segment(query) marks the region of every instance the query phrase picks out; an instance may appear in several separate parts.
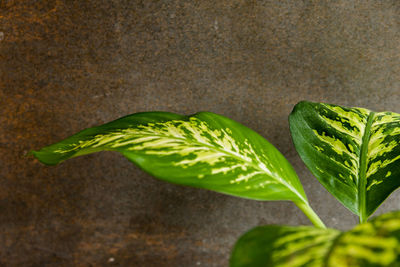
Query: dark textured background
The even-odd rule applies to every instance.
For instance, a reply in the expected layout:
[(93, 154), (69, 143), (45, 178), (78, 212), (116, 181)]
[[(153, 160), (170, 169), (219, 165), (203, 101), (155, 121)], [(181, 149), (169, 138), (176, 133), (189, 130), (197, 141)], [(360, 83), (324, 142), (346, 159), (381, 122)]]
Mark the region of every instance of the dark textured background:
[[(358, 219), (344, 208), (312, 177), (295, 152), (289, 134), (287, 117), (294, 105), (302, 99), (400, 112), (400, 1), (394, 1), (241, 1), (29, 1), (0, 0), (0, 266), (227, 266), (231, 246), (244, 231), (261, 224), (282, 223), (296, 225), (309, 223), (306, 217), (290, 202), (257, 202), (164, 183), (145, 174), (117, 153), (105, 152), (73, 159), (55, 167), (43, 166), (31, 157), (24, 156), (27, 152), (60, 140), (84, 128), (101, 124), (133, 112), (159, 110), (189, 114), (202, 110), (212, 111), (232, 118), (256, 130), (282, 151), (298, 172), (312, 205), (329, 226), (348, 230)], [(378, 212), (399, 209), (400, 193), (394, 193)]]

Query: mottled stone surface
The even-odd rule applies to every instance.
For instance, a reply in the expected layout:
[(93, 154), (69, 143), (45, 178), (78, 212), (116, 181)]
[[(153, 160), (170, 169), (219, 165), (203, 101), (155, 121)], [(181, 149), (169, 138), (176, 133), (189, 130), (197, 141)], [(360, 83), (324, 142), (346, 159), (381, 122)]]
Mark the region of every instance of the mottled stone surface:
[[(281, 150), (298, 172), (312, 205), (329, 226), (348, 230), (358, 219), (339, 204), (312, 176), (297, 155), (290, 138), (287, 117), (294, 105), (302, 99), (400, 112), (400, 1), (394, 1), (232, 1), (61, 1), (0, 0), (0, 266), (226, 266), (231, 248), (238, 236), (252, 227), (262, 224), (282, 223), (296, 225), (310, 223), (293, 204), (286, 202), (264, 203), (240, 199), (211, 192), (167, 184), (144, 173), (117, 153), (105, 152), (73, 159), (55, 167), (43, 166), (31, 157), (25, 157), (26, 152), (60, 140), (84, 128), (100, 124), (134, 112), (158, 110), (189, 114), (202, 110), (212, 111), (232, 118), (256, 130)], [(397, 191), (378, 212), (399, 209), (400, 195)]]

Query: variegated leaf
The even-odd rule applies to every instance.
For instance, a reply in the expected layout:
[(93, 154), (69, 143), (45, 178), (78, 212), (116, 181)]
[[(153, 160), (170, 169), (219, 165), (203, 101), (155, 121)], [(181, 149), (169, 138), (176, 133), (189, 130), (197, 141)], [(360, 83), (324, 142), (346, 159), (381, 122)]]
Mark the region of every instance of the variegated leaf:
[(367, 267), (400, 266), (400, 211), (382, 215), (366, 223), (360, 224), (348, 232), (342, 232), (332, 229), (323, 229), (306, 226), (297, 227), (272, 225), (257, 227), (242, 236), (235, 245), (231, 258), (231, 267), (304, 267)]
[(400, 115), (392, 112), (375, 112), (361, 108), (348, 108), (329, 104), (305, 102), (301, 102), (295, 106), (290, 116), (290, 129), (295, 146), (305, 164), (324, 186), (342, 203), (349, 209), (360, 217), (361, 221), (365, 221), (388, 196), (392, 192), (400, 186)]
[(207, 112), (203, 112), (190, 116), (183, 116), (175, 114), (162, 112), (150, 112), (133, 114), (101, 126), (87, 129), (60, 142), (49, 146), (33, 153), (41, 162), (52, 165), (73, 157), (104, 150), (118, 151), (130, 160), (149, 173), (163, 180), (174, 183), (208, 189), (232, 195), (259, 200), (291, 200), (308, 206), (305, 194), (296, 174), (291, 166), (277, 149), (257, 133), (238, 123), (222, 116)]

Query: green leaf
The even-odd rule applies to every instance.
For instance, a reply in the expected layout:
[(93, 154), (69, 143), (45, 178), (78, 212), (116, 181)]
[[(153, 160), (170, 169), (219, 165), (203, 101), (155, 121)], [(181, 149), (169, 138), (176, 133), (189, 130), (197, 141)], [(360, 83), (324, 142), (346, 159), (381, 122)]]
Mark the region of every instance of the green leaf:
[(337, 267), (400, 266), (400, 211), (382, 215), (366, 223), (360, 224), (348, 232), (342, 232), (332, 229), (323, 229), (307, 226), (294, 227), (288, 226), (265, 226), (257, 227), (242, 236), (235, 245), (231, 258), (231, 267), (259, 267), (263, 266), (280, 267)]
[(101, 126), (87, 129), (60, 142), (44, 148), (39, 151), (32, 151), (33, 155), (43, 163), (53, 165), (70, 158), (103, 150), (118, 151), (145, 171), (161, 179), (169, 182), (212, 190), (223, 193), (241, 197), (259, 200), (292, 200), (308, 207), (308, 203), (305, 194), (296, 174), (290, 164), (275, 147), (254, 131), (232, 120), (213, 113), (203, 112), (190, 116), (185, 116), (162, 112), (150, 112), (133, 114)]
[(392, 192), (400, 186), (400, 170), (399, 165), (400, 161), (400, 114), (389, 112), (374, 112), (361, 108), (348, 108), (329, 104), (305, 102), (301, 102), (296, 105), (289, 118), (292, 137), (296, 148), (302, 159), (311, 171), (328, 191), (334, 195), (343, 205), (359, 216), (362, 222), (366, 220), (387, 197)]

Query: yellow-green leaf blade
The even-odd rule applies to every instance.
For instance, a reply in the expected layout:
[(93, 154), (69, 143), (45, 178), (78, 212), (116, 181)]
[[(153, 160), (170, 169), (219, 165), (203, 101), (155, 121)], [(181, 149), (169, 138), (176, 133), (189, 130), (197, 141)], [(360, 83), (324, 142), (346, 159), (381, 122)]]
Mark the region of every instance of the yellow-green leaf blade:
[(327, 261), (327, 266), (400, 266), (400, 212), (395, 212), (384, 214), (373, 219), (369, 222), (358, 225), (350, 231), (343, 233), (337, 240), (332, 248)]
[(160, 179), (174, 183), (204, 188), (224, 193), (247, 198), (262, 200), (292, 200), (298, 202), (307, 202), (303, 189), (292, 167), (276, 148), (254, 131), (232, 120), (213, 113), (203, 112), (190, 116), (183, 116), (171, 113), (155, 112), (134, 114), (98, 127), (90, 128), (60, 142), (44, 148), (39, 151), (32, 153), (45, 164), (56, 164), (69, 158), (104, 150), (118, 151), (144, 170)]
[(332, 229), (323, 229), (311, 227), (271, 226), (265, 226), (257, 227), (242, 236), (235, 245), (231, 258), (231, 267), (255, 266), (290, 267), (362, 267), (400, 266), (400, 211), (382, 215), (366, 223), (359, 225), (347, 232), (342, 232)]
[(360, 217), (363, 222), (388, 196), (392, 192), (400, 186), (400, 173), (395, 166), (399, 165), (400, 154), (399, 115), (387, 112), (377, 113), (361, 108), (350, 108), (322, 103), (300, 102), (294, 109), (290, 116), (290, 127), (294, 144), (302, 159), (310, 170), (325, 187), (330, 192), (345, 206)]
[(237, 242), (232, 253), (230, 264), (231, 267), (245, 267), (249, 266), (256, 267), (291, 267), (314, 266), (324, 266), (325, 258), (329, 251), (334, 241), (341, 232), (333, 229), (323, 229), (306, 226), (298, 227), (270, 225), (257, 227), (242, 236)]
[(371, 128), (371, 133), (368, 148), (367, 167), (366, 174), (367, 178), (366, 185), (366, 197), (367, 203), (366, 212), (368, 215), (372, 214), (379, 205), (395, 190), (400, 186), (400, 115), (392, 112), (378, 112), (374, 114), (374, 119)]

